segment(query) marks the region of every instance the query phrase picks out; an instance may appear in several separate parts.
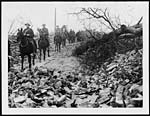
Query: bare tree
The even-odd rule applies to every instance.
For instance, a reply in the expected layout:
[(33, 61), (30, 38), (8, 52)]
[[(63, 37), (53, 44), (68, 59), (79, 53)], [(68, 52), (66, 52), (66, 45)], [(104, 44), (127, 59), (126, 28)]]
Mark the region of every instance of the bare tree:
[[(109, 12), (107, 8), (103, 9), (105, 10), (98, 8), (94, 8), (88, 7), (90, 8), (80, 8), (82, 9), (78, 12), (74, 13), (71, 14), (80, 15), (86, 14), (91, 17), (88, 18), (93, 18), (97, 20), (98, 20), (98, 22), (107, 27), (107, 28), (112, 30), (113, 32), (113, 39), (116, 39), (116, 36), (115, 31), (118, 27), (118, 25), (121, 25), (120, 22), (119, 16), (115, 18), (117, 19), (118, 18), (118, 19), (119, 20), (115, 21), (119, 23), (116, 25), (112, 19), (112, 17), (111, 17)], [(91, 33), (90, 34), (91, 36)]]
[(74, 13), (71, 14), (80, 15), (87, 14), (87, 16), (91, 16), (88, 18), (93, 18), (97, 20), (100, 24), (102, 24), (107, 27), (107, 28), (112, 30), (113, 38), (111, 39), (115, 39), (113, 40), (117, 39), (117, 36), (125, 32), (125, 31), (134, 34), (141, 33), (142, 28), (141, 27), (140, 25), (140, 29), (136, 29), (139, 28), (139, 24), (140, 24), (143, 18), (142, 16), (139, 21), (133, 26), (129, 26), (127, 27), (126, 25), (122, 25), (121, 22), (120, 17), (118, 16), (111, 17), (110, 13), (108, 9), (108, 8), (103, 9), (99, 8), (94, 8), (88, 7), (90, 8), (80, 8), (82, 9), (78, 12)]
[(15, 18), (11, 23), (11, 24), (9, 28), (8, 34), (10, 34), (10, 32), (15, 22)]
[[(115, 16), (111, 17), (113, 16), (111, 15), (109, 10), (108, 9), (108, 8), (103, 9), (99, 8), (94, 8), (88, 7), (90, 8), (81, 8), (79, 12), (71, 13), (78, 16), (79, 15), (83, 17), (85, 17), (85, 21), (87, 19), (96, 19), (96, 21), (97, 21), (101, 24), (105, 26), (106, 28), (111, 30), (112, 31), (108, 34), (109, 38), (108, 41), (113, 44), (114, 47), (115, 45), (115, 49), (116, 47), (117, 49), (120, 44), (121, 46), (120, 39), (127, 39), (127, 41), (130, 41), (130, 38), (135, 38), (142, 35), (142, 25), (140, 24), (143, 18), (142, 16), (139, 21), (134, 25), (132, 26), (127, 25), (129, 26), (127, 26), (123, 24), (121, 24), (121, 21), (120, 16)], [(92, 38), (96, 40), (97, 40), (97, 37), (95, 36), (94, 35), (91, 31), (86, 28), (86, 30), (89, 34), (91, 36), (87, 38)], [(122, 46), (124, 46), (123, 43)], [(84, 20), (83, 18), (82, 20)], [(95, 21), (94, 22), (95, 24)]]
[(97, 8), (89, 8), (85, 9), (87, 8), (82, 8), (82, 10), (81, 11), (88, 14), (94, 18), (98, 19), (102, 19), (110, 26), (113, 31), (115, 31), (115, 27), (113, 25), (113, 21), (112, 21), (109, 13), (107, 8), (104, 10)]

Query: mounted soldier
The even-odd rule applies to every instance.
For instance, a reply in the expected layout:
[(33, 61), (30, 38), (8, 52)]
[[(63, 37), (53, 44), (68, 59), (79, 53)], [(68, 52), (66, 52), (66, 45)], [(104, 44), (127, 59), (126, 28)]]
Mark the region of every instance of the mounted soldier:
[[(23, 31), (23, 35), (29, 39), (30, 43), (32, 43), (32, 45), (36, 45), (35, 40), (34, 42), (33, 36), (34, 38), (34, 33), (32, 29), (29, 27), (32, 26), (28, 23), (25, 24), (26, 27)], [(36, 52), (36, 49), (33, 51)], [(38, 46), (36, 46), (36, 47), (37, 47)]]
[(74, 43), (75, 41), (75, 36), (76, 36), (74, 31), (71, 29), (69, 34), (70, 36), (70, 43)]
[(57, 24), (56, 29), (55, 35), (56, 35), (60, 34), (61, 30)]
[(54, 38), (55, 50), (55, 51), (59, 51), (60, 53), (62, 41), (61, 31), (59, 27), (60, 26), (56, 26), (56, 30)]
[(41, 33), (44, 39), (45, 38), (49, 44), (49, 35), (48, 28), (46, 28), (46, 24), (41, 25), (44, 27), (41, 29)]
[(68, 39), (69, 35), (67, 31), (65, 24), (61, 29), (62, 42), (62, 47), (65, 47), (66, 45), (66, 39)]
[[(26, 56), (27, 54), (28, 58), (29, 65), (29, 69), (31, 72), (31, 64), (32, 66), (31, 61), (32, 58), (33, 66), (35, 64), (34, 59), (35, 61), (36, 51), (37, 53), (36, 49), (37, 51), (37, 46), (36, 41), (32, 38), (34, 37), (34, 33), (32, 29), (30, 28), (30, 24), (28, 23), (25, 24), (26, 28), (24, 30), (21, 28), (22, 29), (18, 29), (17, 36), (17, 40), (19, 43), (20, 55), (22, 60), (21, 61), (21, 65), (22, 63), (21, 67), (21, 71), (25, 70), (24, 69), (23, 67), (24, 61), (24, 56)], [(34, 57), (31, 57), (31, 53), (33, 56)]]
[(38, 44), (40, 52), (40, 62), (41, 60), (41, 53), (43, 49), (43, 58), (45, 61), (46, 55), (46, 51), (47, 49), (48, 57), (50, 56), (49, 53), (49, 48), (50, 44), (49, 39), (49, 33), (47, 27), (46, 29), (46, 24), (41, 25), (43, 26), (42, 29), (39, 29), (38, 27), (37, 31), (39, 32), (40, 38), (38, 41)]

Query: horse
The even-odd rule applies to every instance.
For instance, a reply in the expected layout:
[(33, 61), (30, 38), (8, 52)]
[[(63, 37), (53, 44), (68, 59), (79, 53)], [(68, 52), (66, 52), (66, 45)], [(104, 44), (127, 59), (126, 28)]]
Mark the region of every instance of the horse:
[(21, 62), (22, 66), (21, 64), (21, 71), (23, 71), (24, 56), (27, 55), (28, 57), (29, 69), (31, 72), (31, 64), (32, 66), (31, 61), (31, 54), (33, 54), (33, 59), (32, 60), (33, 66), (35, 64), (34, 60), (35, 58), (35, 54), (33, 53), (36, 53), (37, 47), (35, 40), (33, 38), (33, 43), (31, 43), (31, 42), (27, 36), (24, 36), (22, 27), (20, 30), (18, 28), (17, 37), (17, 41), (20, 42), (19, 45), (20, 51), (20, 55), (22, 59)]
[(62, 38), (62, 47), (65, 47), (66, 45), (66, 38), (67, 40), (69, 36), (68, 32), (62, 32), (61, 36)]
[(48, 39), (47, 41), (47, 36), (45, 34), (41, 34), (41, 30), (39, 28), (38, 30), (40, 34), (40, 40), (39, 38), (38, 43), (40, 54), (40, 63), (41, 61), (41, 56), (42, 52), (41, 54), (42, 50), (43, 50), (43, 58), (45, 62), (46, 51), (47, 49), (48, 57), (50, 57), (49, 52), (49, 47), (50, 45)]
[(61, 50), (62, 38), (62, 36), (60, 35), (55, 35), (54, 38), (55, 50), (55, 51), (60, 52)]
[(71, 44), (71, 37), (69, 32), (68, 37), (67, 39), (69, 44)]
[(69, 34), (70, 39), (70, 43), (74, 43), (75, 42), (75, 38), (76, 36), (74, 31), (71, 31)]

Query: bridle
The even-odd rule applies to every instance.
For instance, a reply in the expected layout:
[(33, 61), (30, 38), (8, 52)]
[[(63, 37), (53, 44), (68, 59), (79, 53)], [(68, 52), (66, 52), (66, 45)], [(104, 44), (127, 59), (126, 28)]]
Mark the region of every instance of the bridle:
[[(20, 46), (21, 47), (26, 47), (28, 44), (28, 39), (24, 37), (26, 36), (23, 35), (22, 29), (22, 27), (20, 31), (18, 28), (17, 38), (18, 36), (17, 41), (21, 41), (19, 42)], [(27, 39), (26, 44), (24, 46), (22, 43), (22, 39)]]
[[(26, 47), (28, 44), (28, 38), (25, 45), (23, 45), (21, 41), (19, 43), (21, 47)], [(25, 37), (24, 39), (26, 39)]]

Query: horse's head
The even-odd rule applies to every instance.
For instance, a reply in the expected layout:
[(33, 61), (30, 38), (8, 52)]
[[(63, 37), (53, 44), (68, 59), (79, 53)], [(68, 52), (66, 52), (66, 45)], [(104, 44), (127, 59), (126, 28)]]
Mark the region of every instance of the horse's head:
[(18, 42), (22, 40), (24, 36), (23, 33), (23, 29), (21, 28), (22, 29), (18, 29), (17, 36), (17, 40)]

